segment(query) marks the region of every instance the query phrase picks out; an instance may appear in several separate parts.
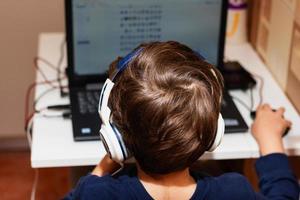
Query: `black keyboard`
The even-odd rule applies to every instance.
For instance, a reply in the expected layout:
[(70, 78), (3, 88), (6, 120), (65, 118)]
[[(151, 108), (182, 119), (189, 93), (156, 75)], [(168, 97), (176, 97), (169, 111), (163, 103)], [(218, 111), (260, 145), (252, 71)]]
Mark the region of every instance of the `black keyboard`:
[(85, 91), (81, 91), (77, 92), (78, 104), (79, 108), (79, 112), (82, 114), (92, 114), (97, 112), (98, 111), (98, 107), (100, 92), (99, 90), (87, 90)]

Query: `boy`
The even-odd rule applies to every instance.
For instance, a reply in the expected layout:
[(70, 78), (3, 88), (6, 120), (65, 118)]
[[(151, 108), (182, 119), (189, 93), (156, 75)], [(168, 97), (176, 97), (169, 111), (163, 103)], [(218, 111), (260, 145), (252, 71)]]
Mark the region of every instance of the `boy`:
[(176, 42), (155, 42), (142, 45), (123, 59), (118, 59), (111, 64), (109, 71), (109, 77), (115, 83), (109, 96), (109, 107), (111, 111), (111, 125), (117, 128), (126, 147), (136, 160), (136, 171), (131, 174), (114, 177), (109, 175), (121, 167), (107, 156), (97, 165), (93, 172), (80, 180), (77, 186), (65, 199), (231, 199), (298, 199), (299, 193), (299, 186), (288, 164), (287, 158), (284, 154), (284, 149), (281, 137), (284, 130), (292, 124), (282, 117), (284, 111), (282, 107), (273, 113), (269, 105), (258, 106), (256, 118), (252, 126), (252, 132), (259, 145), (262, 157), (255, 163), (260, 182), (261, 193), (256, 193), (246, 179), (241, 175), (234, 173), (225, 174), (218, 177), (206, 177), (190, 171), (189, 168), (205, 151), (209, 150), (216, 139), (220, 124), (218, 123), (222, 96), (223, 84), (221, 75), (213, 66), (206, 62), (195, 52), (186, 46)]

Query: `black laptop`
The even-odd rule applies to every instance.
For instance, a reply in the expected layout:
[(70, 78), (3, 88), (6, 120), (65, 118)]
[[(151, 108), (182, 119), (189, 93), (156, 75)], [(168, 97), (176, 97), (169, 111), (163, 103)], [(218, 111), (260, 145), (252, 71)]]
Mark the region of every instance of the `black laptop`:
[[(142, 42), (175, 40), (185, 44), (201, 54), (211, 63), (218, 67), (223, 67), (224, 40), (225, 34), (227, 0), (136, 0), (65, 0), (66, 14), (66, 25), (67, 45), (68, 65), (67, 72), (69, 80), (70, 96), (74, 137), (75, 141), (99, 139), (98, 133), (100, 128), (101, 123), (97, 111), (98, 99), (102, 84), (106, 80), (108, 65), (118, 56), (124, 56)], [(248, 130), (247, 126), (228, 93), (225, 90), (224, 100), (222, 106), (222, 113), (225, 120), (225, 129), (227, 133), (241, 132)]]

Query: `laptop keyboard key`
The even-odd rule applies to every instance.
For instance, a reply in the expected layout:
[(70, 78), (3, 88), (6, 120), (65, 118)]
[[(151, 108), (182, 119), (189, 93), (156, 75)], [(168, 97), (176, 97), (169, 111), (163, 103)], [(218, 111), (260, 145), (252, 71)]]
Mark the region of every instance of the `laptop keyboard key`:
[(97, 112), (98, 103), (99, 99), (100, 91), (83, 91), (77, 93), (77, 97), (79, 106), (79, 110), (81, 114), (92, 114)]

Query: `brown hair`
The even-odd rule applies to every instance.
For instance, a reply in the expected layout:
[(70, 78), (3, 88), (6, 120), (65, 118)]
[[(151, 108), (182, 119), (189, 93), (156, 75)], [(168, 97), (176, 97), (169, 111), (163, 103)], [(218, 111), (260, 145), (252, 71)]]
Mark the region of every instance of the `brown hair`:
[[(217, 127), (217, 122), (220, 109), (220, 101), (222, 94), (223, 82), (220, 73), (210, 64), (200, 59), (196, 53), (186, 46), (177, 42), (170, 41), (168, 42), (154, 42), (140, 45), (138, 48), (142, 48), (141, 52), (127, 64), (128, 66), (115, 81), (115, 85), (110, 96), (110, 105), (113, 121), (122, 133), (125, 144), (129, 151), (134, 155), (142, 170), (150, 174), (164, 174), (184, 169), (196, 161), (208, 148), (214, 139)], [(111, 64), (109, 72), (110, 77), (114, 74), (116, 65), (120, 59), (120, 57)]]

